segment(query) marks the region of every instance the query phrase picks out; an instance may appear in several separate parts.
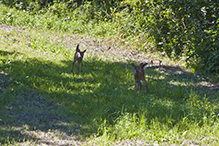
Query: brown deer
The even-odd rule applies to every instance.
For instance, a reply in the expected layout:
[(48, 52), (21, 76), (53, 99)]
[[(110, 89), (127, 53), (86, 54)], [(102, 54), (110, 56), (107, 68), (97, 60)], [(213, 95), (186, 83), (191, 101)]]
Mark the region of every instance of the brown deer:
[(141, 79), (142, 80), (146, 87), (146, 88), (148, 92), (148, 85), (145, 79), (145, 71), (144, 71), (147, 64), (148, 66), (148, 63), (142, 63), (138, 66), (137, 67), (134, 63), (130, 64), (135, 68), (134, 77), (135, 79), (136, 91), (138, 91), (140, 85), (140, 91), (142, 87)]
[(84, 52), (85, 54), (86, 50), (82, 51), (80, 51), (79, 47), (79, 43), (76, 48), (76, 51), (74, 56), (74, 60), (72, 65), (72, 69), (71, 72), (73, 72), (74, 65), (77, 60), (77, 64), (78, 74), (79, 72), (79, 64), (81, 64), (81, 71), (82, 73), (83, 60)]

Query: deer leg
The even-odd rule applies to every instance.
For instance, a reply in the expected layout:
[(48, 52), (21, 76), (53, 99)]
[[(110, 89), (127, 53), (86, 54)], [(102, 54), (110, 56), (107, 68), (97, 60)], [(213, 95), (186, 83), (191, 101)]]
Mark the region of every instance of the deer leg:
[(145, 79), (144, 78), (143, 82), (145, 85), (148, 92), (148, 85)]
[(142, 84), (143, 83), (139, 82), (140, 86), (140, 91), (142, 88)]
[(73, 68), (76, 61), (77, 60), (74, 60), (72, 65), (72, 69), (71, 72), (73, 72)]
[(79, 62), (77, 62), (77, 68), (79, 74)]
[(82, 66), (83, 68), (83, 62), (81, 60), (81, 73), (83, 71)]
[(136, 89), (137, 92), (138, 90), (138, 85), (139, 85), (138, 81), (135, 81)]

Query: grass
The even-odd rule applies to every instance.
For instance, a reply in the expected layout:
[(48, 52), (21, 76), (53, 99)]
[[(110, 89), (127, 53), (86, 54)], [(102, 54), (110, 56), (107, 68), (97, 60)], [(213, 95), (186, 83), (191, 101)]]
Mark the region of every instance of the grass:
[[(0, 4), (1, 9), (0, 11), (0, 15), (2, 16), (0, 20), (0, 23), (10, 25), (17, 26), (30, 27), (40, 29), (47, 29), (59, 31), (70, 32), (76, 34), (84, 34), (94, 36), (100, 36), (109, 37), (113, 36), (116, 32), (115, 26), (111, 23), (110, 22), (104, 23), (98, 23), (90, 21), (87, 25), (84, 25), (87, 20), (83, 20), (85, 16), (81, 13), (79, 9), (73, 13), (71, 13), (65, 14), (73, 17), (70, 19), (77, 20), (75, 21), (67, 20), (66, 22), (65, 19), (67, 17), (64, 13), (60, 16), (59, 17), (48, 10), (46, 10), (38, 11), (37, 14), (32, 14), (31, 12), (23, 10), (24, 11), (20, 11), (15, 8), (9, 8), (6, 6), (2, 4)], [(60, 7), (61, 10), (65, 10), (66, 8), (61, 9)]]
[[(202, 75), (197, 75), (180, 69), (174, 66), (170, 66), (166, 63), (160, 67), (154, 66), (149, 66), (146, 70), (146, 79), (149, 85), (149, 92), (147, 93), (144, 88), (139, 92), (135, 92), (133, 73), (134, 71), (130, 64), (132, 62), (138, 63), (144, 57), (149, 55), (144, 53), (140, 54), (132, 55), (132, 51), (124, 49), (126, 42), (121, 42), (113, 38), (107, 40), (77, 35), (73, 35), (69, 33), (45, 28), (32, 28), (26, 27), (11, 26), (7, 25), (0, 25), (0, 105), (0, 141), (1, 145), (78, 145), (106, 145), (133, 144), (144, 145), (148, 144), (153, 145), (157, 144), (162, 145), (218, 145), (219, 130), (218, 113), (219, 115), (218, 93), (217, 78), (208, 78)], [(80, 43), (80, 50), (89, 49), (85, 54), (83, 72), (79, 74), (74, 75), (70, 72), (75, 50), (77, 43)], [(112, 46), (112, 49), (107, 50), (108, 46)]]
[[(90, 139), (83, 144), (115, 144), (114, 142), (128, 140), (134, 141), (139, 140), (145, 144), (180, 144), (185, 143), (186, 145), (195, 144), (218, 144), (218, 103), (218, 94), (217, 90), (211, 90), (200, 85), (195, 86), (201, 82), (209, 82), (207, 79), (198, 77), (191, 73), (182, 71), (182, 75), (176, 68), (168, 66), (162, 66), (160, 69), (156, 67), (148, 67), (146, 70), (146, 76), (149, 86), (149, 93), (144, 90), (140, 92), (135, 92), (133, 73), (133, 69), (130, 64), (133, 60), (122, 58), (119, 54), (113, 56), (108, 52), (103, 53), (91, 45), (95, 40), (84, 38), (83, 40), (79, 37), (64, 33), (57, 33), (53, 31), (43, 30), (16, 28), (3, 25), (0, 31), (2, 35), (1, 40), (1, 104), (1, 144), (21, 144), (19, 143), (36, 144), (37, 139), (43, 133), (48, 137), (45, 139), (52, 139), (54, 144), (59, 144), (49, 136), (49, 132), (53, 134), (59, 139), (64, 139), (66, 144), (73, 144), (68, 140), (75, 136), (78, 143), (90, 137)], [(82, 73), (73, 75), (70, 71), (76, 44), (81, 41), (81, 49), (88, 49), (84, 58), (84, 72)], [(39, 144), (44, 144), (42, 136)]]

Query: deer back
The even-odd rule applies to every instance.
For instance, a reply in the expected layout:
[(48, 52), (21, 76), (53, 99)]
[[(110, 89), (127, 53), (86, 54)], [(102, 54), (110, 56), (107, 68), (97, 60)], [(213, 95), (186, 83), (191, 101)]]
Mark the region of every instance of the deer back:
[(82, 61), (84, 54), (86, 51), (87, 50), (81, 51), (80, 51), (79, 47), (79, 43), (76, 48), (75, 56), (75, 60), (79, 61), (80, 63)]
[(144, 80), (145, 78), (145, 70), (144, 72), (145, 66), (149, 63), (142, 63), (138, 66), (136, 66), (133, 62), (132, 65), (135, 69), (134, 76), (136, 81), (137, 80)]

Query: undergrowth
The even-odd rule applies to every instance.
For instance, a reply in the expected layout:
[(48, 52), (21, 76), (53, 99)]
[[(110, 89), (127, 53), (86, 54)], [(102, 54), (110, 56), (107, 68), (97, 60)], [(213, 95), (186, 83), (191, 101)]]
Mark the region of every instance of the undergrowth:
[[(38, 13), (33, 15), (31, 12), (23, 10), (24, 11), (20, 11), (15, 8), (8, 8), (7, 6), (0, 4), (1, 8), (0, 13), (1, 16), (0, 23), (3, 24), (11, 25), (16, 26), (29, 27), (39, 29), (49, 29), (53, 30), (60, 31), (68, 32), (76, 34), (84, 34), (92, 36), (103, 36), (108, 37), (114, 35), (116, 30), (114, 24), (109, 22), (101, 23), (97, 23), (94, 21), (90, 21), (85, 25), (84, 26), (85, 23), (83, 19), (85, 17), (84, 14), (85, 13), (81, 14), (79, 8), (78, 10), (73, 12), (75, 14), (71, 14), (72, 18), (65, 16), (59, 16), (55, 15), (48, 10), (43, 13), (39, 11)], [(76, 18), (79, 17), (81, 18)]]

